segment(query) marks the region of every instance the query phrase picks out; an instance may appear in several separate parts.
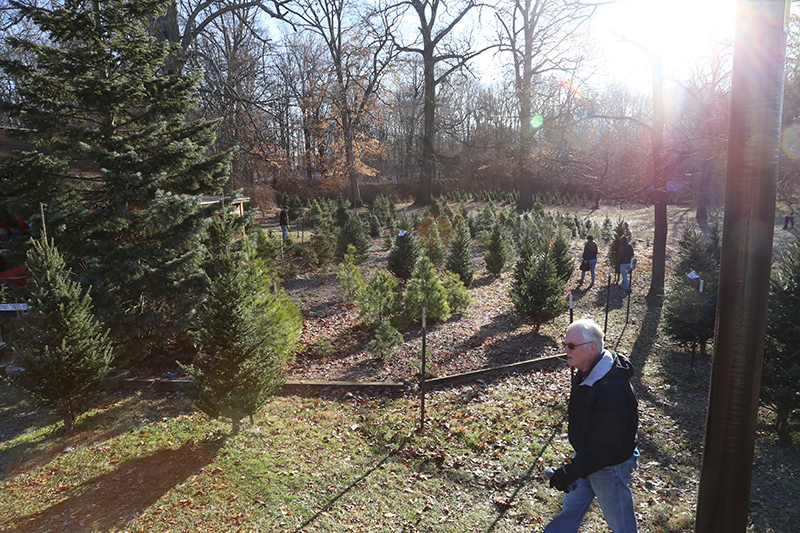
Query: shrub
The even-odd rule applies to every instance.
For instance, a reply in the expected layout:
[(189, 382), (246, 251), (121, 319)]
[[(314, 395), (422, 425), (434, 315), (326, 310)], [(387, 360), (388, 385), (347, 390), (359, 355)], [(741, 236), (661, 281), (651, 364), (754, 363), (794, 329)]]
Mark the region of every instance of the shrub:
[(456, 274), (447, 270), (442, 278), (441, 283), (447, 294), (447, 302), (452, 313), (457, 313), (465, 311), (472, 303), (472, 299), (470, 293), (461, 281), (460, 277)]
[(410, 320), (419, 320), (422, 316), (422, 309), (425, 308), (427, 320), (434, 322), (444, 322), (450, 317), (450, 311), (445, 290), (439, 280), (439, 276), (434, 266), (427, 257), (422, 257), (417, 263), (407, 289), (405, 299), (405, 316)]
[(392, 352), (395, 347), (403, 344), (404, 340), (402, 335), (388, 322), (382, 322), (376, 331), (375, 336), (368, 344), (368, 349), (377, 357), (382, 360), (387, 358)]
[(510, 295), (516, 314), (531, 320), (534, 327), (534, 333), (538, 334), (541, 325), (553, 319), (568, 310), (568, 305), (563, 295), (563, 282), (557, 273), (555, 264), (550, 253), (540, 253), (526, 261), (520, 261), (517, 265), (528, 265), (523, 269), (516, 269)]
[(354, 259), (355, 263), (360, 264), (368, 259), (369, 251), (369, 243), (364, 232), (363, 226), (357, 215), (352, 215), (346, 211), (347, 218), (344, 222), (338, 234), (337, 241), (337, 257), (343, 258), (348, 251), (350, 246), (354, 246)]
[(406, 280), (411, 277), (415, 266), (420, 256), (420, 246), (413, 232), (407, 230), (403, 230), (398, 233), (393, 246), (388, 255), (388, 269), (399, 279)]
[(450, 243), (450, 249), (445, 264), (445, 269), (457, 274), (460, 278), (465, 287), (469, 288), (473, 280), (475, 267), (472, 257), (472, 242), (469, 230), (463, 217), (457, 216), (454, 226), (453, 236)]
[(430, 226), (428, 235), (424, 242), (424, 250), (426, 255), (436, 267), (442, 267), (446, 258), (447, 252), (440, 236), (439, 225), (434, 223)]
[(379, 267), (375, 271), (370, 281), (365, 286), (358, 301), (359, 307), (359, 319), (362, 324), (373, 328), (379, 326), (402, 310), (402, 294), (398, 289), (398, 283), (385, 268)]
[(790, 445), (791, 437), (790, 419), (800, 408), (800, 330), (797, 326), (797, 318), (800, 314), (800, 238), (796, 237), (788, 246), (783, 254), (778, 268), (771, 277), (770, 297), (767, 318), (767, 329), (761, 387), (761, 402), (775, 413), (775, 430), (780, 440)]
[(515, 253), (514, 254), (513, 244), (506, 234), (503, 230), (501, 224), (495, 224), (486, 250), (484, 256), (487, 271), (494, 276), (498, 276), (508, 268), (513, 261)]
[(342, 302), (350, 304), (356, 302), (360, 299), (365, 287), (361, 272), (355, 262), (355, 248), (351, 245), (348, 249), (344, 259), (339, 265), (337, 276), (337, 288), (339, 297)]

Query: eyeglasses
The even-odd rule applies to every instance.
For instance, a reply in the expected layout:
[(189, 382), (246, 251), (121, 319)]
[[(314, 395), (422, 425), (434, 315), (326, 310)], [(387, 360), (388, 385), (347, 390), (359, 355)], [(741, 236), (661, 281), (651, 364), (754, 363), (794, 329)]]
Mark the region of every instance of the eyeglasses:
[(563, 346), (571, 351), (580, 346), (582, 346), (591, 343), (595, 341), (588, 341), (583, 343), (577, 344), (571, 343), (564, 343), (564, 345)]

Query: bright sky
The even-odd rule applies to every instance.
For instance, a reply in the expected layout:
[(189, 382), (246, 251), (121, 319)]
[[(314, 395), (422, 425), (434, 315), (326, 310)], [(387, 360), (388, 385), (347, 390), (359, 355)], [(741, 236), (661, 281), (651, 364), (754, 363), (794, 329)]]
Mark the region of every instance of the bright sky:
[(638, 43), (643, 47), (651, 50), (660, 47), (663, 54), (665, 75), (678, 73), (685, 66), (708, 51), (714, 39), (732, 42), (735, 22), (736, 0), (622, 0), (618, 3), (601, 7), (593, 24), (593, 31), (604, 53), (610, 78), (626, 83), (637, 91), (650, 92), (652, 78), (648, 60), (643, 51), (633, 44), (622, 42), (623, 38)]

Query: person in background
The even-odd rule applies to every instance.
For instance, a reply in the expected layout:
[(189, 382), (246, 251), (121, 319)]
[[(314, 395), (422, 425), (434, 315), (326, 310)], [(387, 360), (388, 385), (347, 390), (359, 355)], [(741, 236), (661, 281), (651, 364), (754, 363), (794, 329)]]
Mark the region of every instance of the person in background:
[[(597, 244), (594, 240), (592, 235), (587, 235), (587, 241), (584, 247), (582, 258), (583, 261), (588, 261), (589, 269), (591, 276), (591, 282), (589, 287), (593, 286), (595, 282), (595, 270), (598, 254), (598, 248)], [(581, 277), (578, 283), (579, 288), (583, 284), (586, 272), (586, 270), (581, 269)]]
[(288, 230), (289, 220), (287, 206), (283, 206), (279, 214), (279, 223), (281, 228), (282, 234), (282, 241), (286, 241), (288, 237)]
[(789, 229), (789, 224), (791, 224), (791, 227), (794, 228), (794, 224), (795, 208), (794, 203), (790, 201), (788, 204), (785, 217), (783, 230)]
[(617, 257), (620, 265), (620, 269), (622, 280), (619, 286), (624, 290), (629, 291), (630, 287), (629, 272), (632, 267), (632, 262), (634, 255), (634, 251), (632, 245), (628, 242), (626, 236), (621, 236)]
[(566, 330), (564, 345), (568, 365), (577, 370), (572, 380), (568, 409), (568, 436), (575, 453), (570, 461), (552, 472), (549, 482), (550, 486), (564, 492), (562, 511), (545, 528), (544, 533), (577, 533), (583, 519), (593, 500), (597, 498), (608, 526), (616, 533), (637, 533), (637, 526), (633, 500), (629, 484), (639, 456), (636, 441), (638, 426), (638, 400), (630, 381), (634, 371), (633, 365), (626, 357), (604, 348), (604, 333), (597, 323), (586, 318), (571, 323)]

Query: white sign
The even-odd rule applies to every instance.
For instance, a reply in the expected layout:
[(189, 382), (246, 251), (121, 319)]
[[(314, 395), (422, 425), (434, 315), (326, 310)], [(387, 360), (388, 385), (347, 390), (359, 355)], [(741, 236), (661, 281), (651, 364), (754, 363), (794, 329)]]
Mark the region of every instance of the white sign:
[(29, 310), (28, 304), (24, 303), (0, 303), (0, 311), (25, 311)]

